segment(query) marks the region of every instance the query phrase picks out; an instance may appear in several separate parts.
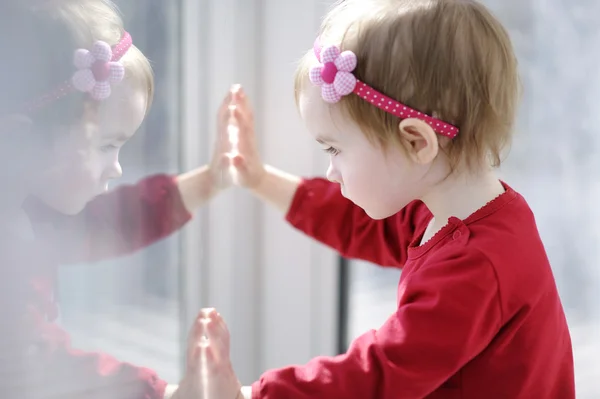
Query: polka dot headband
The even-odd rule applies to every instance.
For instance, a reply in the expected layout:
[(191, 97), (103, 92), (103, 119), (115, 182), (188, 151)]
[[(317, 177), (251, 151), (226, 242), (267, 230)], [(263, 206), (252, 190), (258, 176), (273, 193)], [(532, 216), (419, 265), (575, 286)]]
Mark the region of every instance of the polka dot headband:
[(450, 138), (455, 138), (459, 131), (457, 127), (409, 107), (379, 92), (355, 77), (353, 73), (357, 65), (357, 57), (353, 51), (340, 51), (339, 47), (333, 45), (322, 48), (318, 38), (314, 46), (314, 52), (319, 64), (310, 69), (309, 76), (312, 83), (321, 87), (322, 98), (329, 103), (337, 103), (342, 97), (353, 93), (380, 109), (388, 113), (401, 118), (417, 118), (429, 124), (435, 132)]
[(90, 50), (84, 49), (79, 49), (75, 51), (73, 63), (77, 70), (70, 79), (65, 81), (49, 92), (39, 96), (24, 106), (24, 111), (28, 113), (44, 107), (76, 91), (87, 93), (92, 100), (101, 101), (109, 97), (111, 93), (111, 85), (120, 82), (124, 78), (125, 70), (120, 60), (132, 46), (132, 39), (129, 33), (125, 32), (119, 43), (113, 47), (102, 41), (96, 41)]

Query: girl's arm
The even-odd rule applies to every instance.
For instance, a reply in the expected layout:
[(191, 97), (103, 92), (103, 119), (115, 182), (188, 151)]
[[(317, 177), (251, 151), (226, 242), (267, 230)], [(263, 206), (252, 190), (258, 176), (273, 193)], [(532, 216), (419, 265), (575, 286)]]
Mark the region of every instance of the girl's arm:
[(164, 399), (167, 384), (158, 378), (154, 371), (118, 361), (108, 355), (99, 353), (89, 353), (71, 349), (61, 348), (56, 350), (51, 354), (45, 354), (36, 359), (35, 355), (30, 358), (31, 363), (27, 368), (15, 369), (13, 374), (4, 374), (0, 379), (0, 387), (5, 398), (25, 398), (48, 399), (52, 398), (73, 399)]
[(204, 167), (176, 177), (165, 175), (157, 175), (146, 178), (135, 185), (124, 185), (94, 199), (80, 214), (73, 216), (62, 215), (30, 200), (26, 207), (37, 234), (41, 236), (57, 249), (63, 263), (78, 263), (96, 261), (128, 254), (152, 244), (176, 231), (191, 219), (191, 213), (215, 195), (217, 191), (212, 183), (212, 179), (208, 168)]
[(424, 229), (431, 215), (423, 203), (413, 202), (397, 214), (382, 220), (373, 220), (360, 208), (342, 196), (339, 185), (320, 178), (304, 179), (267, 167), (265, 176), (252, 192), (259, 197), (285, 214), (287, 221), (300, 231), (337, 251), (345, 257), (365, 260), (383, 266), (402, 267), (406, 259), (407, 249), (415, 236)]

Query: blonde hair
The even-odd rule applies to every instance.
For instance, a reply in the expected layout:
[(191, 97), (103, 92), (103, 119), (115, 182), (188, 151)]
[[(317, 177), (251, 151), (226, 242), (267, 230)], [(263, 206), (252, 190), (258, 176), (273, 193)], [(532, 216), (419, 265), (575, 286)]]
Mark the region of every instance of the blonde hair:
[[(86, 48), (90, 48), (94, 41), (101, 40), (113, 46), (119, 43), (125, 32), (124, 25), (118, 9), (115, 4), (108, 0), (76, 0), (64, 1), (64, 6), (58, 9), (61, 18), (69, 23), (75, 37), (77, 45)], [(120, 61), (124, 64), (126, 72), (125, 78), (146, 89), (148, 94), (147, 108), (150, 107), (154, 94), (154, 78), (152, 68), (148, 58), (133, 44)]]
[[(452, 140), (440, 137), (441, 146), (454, 168), (464, 161), (469, 168), (487, 163), (493, 166), (500, 166), (502, 150), (510, 143), (518, 103), (520, 86), (516, 59), (508, 34), (500, 23), (485, 6), (474, 0), (346, 0), (337, 2), (325, 17), (321, 27), (320, 40), (323, 45), (336, 44), (343, 50), (351, 50), (356, 53), (358, 60), (355, 76), (375, 89), (413, 108), (459, 127), (460, 133)], [(379, 109), (355, 95), (344, 96), (339, 105), (362, 129), (369, 139), (385, 145), (396, 141), (400, 119)], [(312, 50), (302, 58), (295, 77), (295, 93), (297, 102), (300, 93), (308, 82), (308, 70), (317, 62)]]
[[(7, 70), (0, 78), (0, 113), (19, 108), (20, 104), (27, 103), (53, 90), (73, 74), (73, 54), (77, 48), (90, 48), (96, 40), (104, 41), (113, 46), (119, 43), (125, 31), (119, 11), (110, 0), (66, 0), (42, 1), (22, 0), (18, 2), (3, 2), (0, 6), (0, 11), (7, 21), (0, 28), (0, 51), (6, 54), (11, 54), (11, 63), (7, 64)], [(77, 122), (81, 117), (86, 104), (90, 103), (89, 98), (82, 93), (74, 92), (57, 101), (53, 102), (29, 115), (39, 127), (45, 129), (54, 126), (65, 126)], [(151, 64), (138, 48), (132, 46), (121, 60), (125, 67), (125, 78), (147, 91), (148, 98), (147, 109), (151, 104), (154, 92), (154, 80)]]

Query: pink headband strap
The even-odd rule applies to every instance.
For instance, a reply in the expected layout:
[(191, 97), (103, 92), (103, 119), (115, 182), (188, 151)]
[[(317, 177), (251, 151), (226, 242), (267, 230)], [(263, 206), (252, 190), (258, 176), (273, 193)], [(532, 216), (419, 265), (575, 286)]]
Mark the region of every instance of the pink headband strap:
[(111, 84), (121, 82), (125, 73), (124, 66), (119, 61), (125, 55), (132, 45), (132, 39), (129, 33), (125, 32), (119, 43), (111, 48), (106, 42), (100, 41), (95, 42), (91, 49), (79, 49), (75, 51), (74, 64), (77, 69), (72, 78), (63, 82), (53, 90), (38, 97), (24, 106), (24, 111), (28, 113), (44, 107), (66, 96), (75, 91), (80, 91), (86, 93), (94, 100), (101, 101), (109, 97), (111, 93)]
[(400, 118), (417, 118), (429, 124), (436, 133), (452, 138), (456, 137), (459, 131), (457, 127), (409, 107), (381, 93), (355, 77), (353, 73), (357, 65), (357, 56), (351, 51), (342, 51), (336, 46), (321, 47), (318, 37), (313, 48), (319, 64), (310, 69), (309, 77), (312, 83), (321, 87), (322, 97), (327, 103), (336, 103), (344, 96), (354, 93), (366, 101), (386, 112)]

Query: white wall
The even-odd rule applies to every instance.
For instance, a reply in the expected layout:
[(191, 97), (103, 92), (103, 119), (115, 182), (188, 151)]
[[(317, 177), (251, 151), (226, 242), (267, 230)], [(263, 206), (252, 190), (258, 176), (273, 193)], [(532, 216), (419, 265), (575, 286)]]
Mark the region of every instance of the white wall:
[[(283, 221), (282, 215), (264, 207), (242, 190), (231, 190), (205, 209), (197, 220), (186, 229), (183, 246), (184, 256), (183, 298), (186, 304), (183, 326), (186, 331), (199, 306), (215, 306), (227, 319), (232, 337), (232, 355), (236, 370), (243, 383), (251, 383), (266, 369), (294, 363), (302, 363), (319, 354), (334, 354), (336, 333), (337, 259), (335, 254), (296, 232)], [(265, 162), (300, 175), (325, 174), (327, 159), (307, 135), (298, 116), (293, 99), (293, 75), (295, 63), (312, 44), (319, 20), (328, 3), (320, 0), (285, 1), (267, 0), (183, 0), (184, 8), (183, 41), (185, 90), (183, 99), (185, 140), (182, 147), (183, 167), (188, 169), (206, 162), (214, 135), (214, 124), (216, 108), (232, 82), (241, 82), (253, 100), (256, 113), (257, 133)]]

